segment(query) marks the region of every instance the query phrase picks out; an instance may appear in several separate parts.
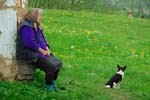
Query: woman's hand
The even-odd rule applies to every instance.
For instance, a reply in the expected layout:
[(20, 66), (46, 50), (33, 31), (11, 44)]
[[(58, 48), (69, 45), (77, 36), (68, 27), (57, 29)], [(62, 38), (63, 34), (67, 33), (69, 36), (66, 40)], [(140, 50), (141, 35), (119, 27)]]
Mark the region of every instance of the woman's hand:
[(46, 47), (47, 55), (48, 56), (50, 56), (50, 52), (48, 47)]
[(50, 56), (49, 51), (45, 50), (41, 48), (39, 48), (38, 51), (45, 56)]

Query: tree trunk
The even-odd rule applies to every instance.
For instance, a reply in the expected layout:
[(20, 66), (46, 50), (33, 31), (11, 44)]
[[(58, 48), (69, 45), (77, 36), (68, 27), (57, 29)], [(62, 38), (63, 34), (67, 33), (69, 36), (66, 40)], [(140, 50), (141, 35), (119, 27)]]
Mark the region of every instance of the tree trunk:
[(25, 13), (25, 9), (27, 4), (27, 0), (0, 0), (0, 80), (6, 80), (13, 81), (15, 78), (17, 74), (17, 66), (15, 58), (16, 54), (15, 55), (16, 49), (16, 41), (15, 43), (16, 38), (17, 28), (17, 24), (19, 24), (21, 22), (22, 18), (23, 17)]

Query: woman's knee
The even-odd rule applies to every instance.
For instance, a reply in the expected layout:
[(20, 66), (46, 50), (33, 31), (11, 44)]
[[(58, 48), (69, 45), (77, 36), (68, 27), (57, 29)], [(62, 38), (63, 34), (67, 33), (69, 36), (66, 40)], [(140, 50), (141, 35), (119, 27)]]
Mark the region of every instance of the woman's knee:
[(45, 69), (45, 73), (54, 73), (55, 71), (55, 67), (51, 66), (49, 66)]

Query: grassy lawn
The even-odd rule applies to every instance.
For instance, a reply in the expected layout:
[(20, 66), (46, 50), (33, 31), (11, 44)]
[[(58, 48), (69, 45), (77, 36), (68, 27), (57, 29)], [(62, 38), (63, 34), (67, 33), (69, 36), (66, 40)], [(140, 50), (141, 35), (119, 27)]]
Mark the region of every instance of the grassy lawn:
[[(111, 15), (107, 15), (98, 13), (86, 12), (63, 11), (57, 10), (44, 10), (43, 15), (42, 25), (46, 38), (50, 44), (51, 48), (51, 51), (63, 61), (63, 67), (60, 73), (58, 80), (58, 88), (66, 87), (66, 90), (62, 90), (58, 89), (57, 92), (52, 93), (47, 91), (44, 86), (44, 73), (39, 70), (38, 69), (34, 75), (34, 80), (32, 81), (16, 82), (12, 83), (0, 81), (0, 94), (1, 100), (150, 100), (150, 86), (150, 75), (149, 77), (150, 69), (150, 20), (143, 19), (129, 18), (123, 13), (118, 13)], [(128, 66), (125, 72), (125, 76), (120, 89), (104, 89), (103, 87), (106, 81), (116, 72), (117, 68), (117, 64), (124, 66)]]

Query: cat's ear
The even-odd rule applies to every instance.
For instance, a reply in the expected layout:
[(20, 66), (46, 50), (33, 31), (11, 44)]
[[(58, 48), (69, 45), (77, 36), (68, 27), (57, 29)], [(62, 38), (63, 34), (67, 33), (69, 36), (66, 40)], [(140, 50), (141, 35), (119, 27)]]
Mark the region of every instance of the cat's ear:
[(123, 70), (124, 68), (124, 71), (127, 67), (128, 66), (124, 66)]
[(117, 66), (118, 70), (120, 67), (118, 63)]

